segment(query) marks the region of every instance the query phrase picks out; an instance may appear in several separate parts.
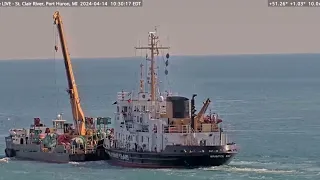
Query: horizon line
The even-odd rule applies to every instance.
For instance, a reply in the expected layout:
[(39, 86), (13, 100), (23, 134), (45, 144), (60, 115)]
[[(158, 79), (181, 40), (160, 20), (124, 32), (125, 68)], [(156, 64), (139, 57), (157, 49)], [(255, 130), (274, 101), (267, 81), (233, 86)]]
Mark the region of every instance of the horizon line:
[[(227, 57), (234, 56), (251, 56), (258, 55), (262, 56), (277, 55), (320, 55), (320, 53), (260, 53), (245, 53), (241, 54), (212, 54), (194, 55), (170, 55), (170, 57), (208, 57), (223, 56)], [(118, 59), (126, 59), (139, 58), (143, 56), (127, 56), (121, 57), (117, 56), (113, 57), (72, 57), (71, 55), (71, 59), (77, 60), (81, 60), (86, 59), (84, 60), (95, 59), (105, 60)], [(11, 59), (0, 59), (0, 61), (19, 61), (42, 60), (51, 60), (55, 58), (27, 58), (23, 59), (17, 58), (13, 58)], [(63, 60), (63, 58), (56, 58), (56, 60)]]

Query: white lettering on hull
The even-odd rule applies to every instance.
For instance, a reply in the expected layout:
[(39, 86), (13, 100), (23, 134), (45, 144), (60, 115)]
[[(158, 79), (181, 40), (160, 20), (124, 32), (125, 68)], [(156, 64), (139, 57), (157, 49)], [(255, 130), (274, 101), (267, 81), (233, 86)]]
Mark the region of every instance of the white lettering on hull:
[(210, 158), (229, 158), (232, 156), (230, 155), (210, 155)]
[(121, 154), (120, 153), (110, 152), (109, 155), (114, 158), (120, 159), (125, 161), (129, 161), (130, 159), (129, 160), (129, 155)]

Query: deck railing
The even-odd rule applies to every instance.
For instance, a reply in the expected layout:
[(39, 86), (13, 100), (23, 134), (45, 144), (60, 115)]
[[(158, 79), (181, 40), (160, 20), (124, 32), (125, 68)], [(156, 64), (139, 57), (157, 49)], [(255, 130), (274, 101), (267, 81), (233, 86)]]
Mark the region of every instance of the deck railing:
[(165, 126), (164, 129), (164, 133), (193, 133), (210, 132), (219, 132), (219, 129), (217, 125), (215, 124), (200, 124), (197, 129), (192, 129), (190, 125), (177, 125)]

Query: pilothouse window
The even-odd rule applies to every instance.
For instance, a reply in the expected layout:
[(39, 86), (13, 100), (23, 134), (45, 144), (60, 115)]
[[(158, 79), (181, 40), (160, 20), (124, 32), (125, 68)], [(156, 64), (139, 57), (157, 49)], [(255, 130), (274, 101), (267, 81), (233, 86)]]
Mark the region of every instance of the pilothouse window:
[(128, 107), (126, 106), (124, 106), (123, 109), (124, 112), (127, 112), (128, 111)]

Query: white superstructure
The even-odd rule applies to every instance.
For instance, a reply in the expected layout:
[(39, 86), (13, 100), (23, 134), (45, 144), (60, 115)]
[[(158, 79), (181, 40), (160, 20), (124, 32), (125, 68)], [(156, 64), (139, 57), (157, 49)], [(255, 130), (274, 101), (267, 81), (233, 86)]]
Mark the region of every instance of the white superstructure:
[[(158, 45), (159, 39), (154, 31), (148, 35), (150, 43), (148, 47), (139, 47), (136, 49), (147, 49), (151, 51), (151, 57), (145, 59), (150, 62), (150, 66), (148, 75), (144, 79), (141, 66), (141, 70), (140, 91), (135, 93), (122, 91), (117, 93), (116, 110), (114, 120), (114, 128), (108, 137), (105, 142), (105, 148), (122, 149), (130, 151), (163, 152), (168, 145), (208, 146), (223, 145), (228, 144), (226, 136), (218, 124), (222, 120), (210, 115), (206, 120), (205, 113), (211, 100), (208, 99), (198, 114), (195, 114), (194, 100), (195, 94), (191, 99), (191, 103), (188, 98), (180, 96), (176, 96), (168, 92), (160, 93), (155, 65), (155, 56), (159, 54), (159, 49), (168, 49), (168, 47), (163, 47)], [(168, 66), (169, 53), (166, 57), (165, 65)], [(150, 87), (149, 90), (145, 90), (145, 82)], [(166, 69), (165, 73), (167, 76), (168, 72)]]

